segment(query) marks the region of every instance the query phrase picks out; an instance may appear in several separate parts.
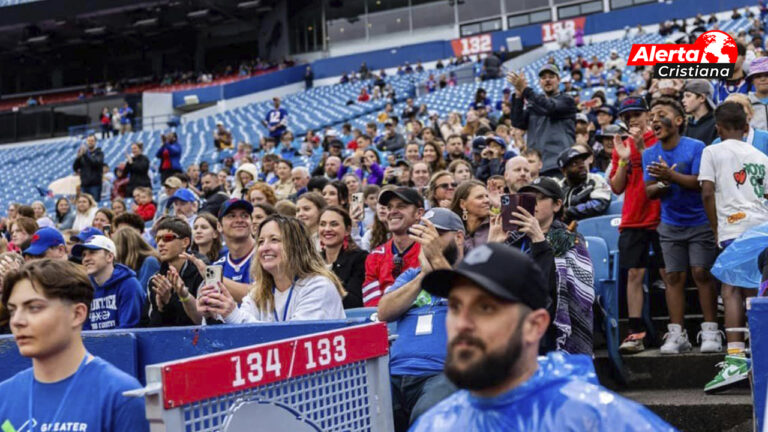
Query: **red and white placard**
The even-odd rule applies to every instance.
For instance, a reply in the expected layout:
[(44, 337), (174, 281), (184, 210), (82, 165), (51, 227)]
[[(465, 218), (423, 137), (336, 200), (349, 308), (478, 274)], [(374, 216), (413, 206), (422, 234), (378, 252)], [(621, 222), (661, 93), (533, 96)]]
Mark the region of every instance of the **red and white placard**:
[(168, 409), (219, 396), (325, 370), (339, 366), (386, 355), (388, 351), (388, 334), (386, 323), (373, 323), (262, 344), (207, 355), (165, 364), (162, 369), (163, 397), (164, 408)]
[(491, 34), (481, 34), (452, 40), (451, 45), (455, 56), (469, 56), (492, 51), (492, 41)]

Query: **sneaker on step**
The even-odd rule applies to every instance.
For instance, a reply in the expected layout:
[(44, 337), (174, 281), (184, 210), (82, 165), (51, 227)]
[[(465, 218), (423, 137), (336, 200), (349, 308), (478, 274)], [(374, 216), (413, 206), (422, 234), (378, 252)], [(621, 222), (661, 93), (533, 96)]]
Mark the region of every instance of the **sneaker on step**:
[(697, 336), (697, 342), (700, 343), (700, 353), (715, 353), (723, 351), (723, 340), (724, 336), (723, 332), (718, 329), (717, 323), (702, 323), (702, 329)]
[(668, 324), (668, 333), (665, 334), (663, 338), (664, 342), (660, 349), (661, 354), (677, 354), (691, 351), (692, 347), (687, 335), (687, 331), (683, 330), (681, 326), (676, 324)]
[(633, 354), (641, 352), (645, 349), (643, 341), (646, 334), (644, 331), (640, 333), (632, 333), (628, 335), (619, 348), (619, 352), (623, 354)]
[(717, 365), (721, 369), (714, 379), (705, 385), (704, 390), (707, 394), (727, 389), (744, 380), (748, 379), (749, 372), (751, 367), (750, 360), (745, 357), (734, 355), (726, 355), (725, 360)]

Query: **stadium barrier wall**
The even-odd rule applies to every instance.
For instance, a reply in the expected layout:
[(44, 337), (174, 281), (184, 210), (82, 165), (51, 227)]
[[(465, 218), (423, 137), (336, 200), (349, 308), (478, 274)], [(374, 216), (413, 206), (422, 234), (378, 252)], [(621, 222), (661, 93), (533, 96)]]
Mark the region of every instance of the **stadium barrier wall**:
[(753, 404), (756, 422), (755, 431), (768, 431), (768, 424), (766, 424), (766, 403), (768, 403), (766, 396), (768, 392), (768, 298), (764, 297), (752, 298), (748, 303), (748, 307), (747, 316), (748, 316), (750, 344), (752, 359), (753, 389)]
[[(145, 384), (145, 369), (147, 365), (160, 363), (262, 343), (357, 325), (367, 320), (354, 318), (345, 320), (331, 321), (297, 322), (284, 324), (254, 324), (233, 326), (225, 325), (102, 331), (89, 331), (83, 333), (86, 347), (91, 353), (108, 361)], [(31, 361), (20, 355), (12, 336), (0, 336), (0, 382), (31, 366)]]
[(147, 386), (125, 394), (145, 398), (147, 416), (153, 432), (189, 431), (208, 432), (243, 432), (285, 430), (296, 432), (327, 431), (390, 432), (393, 426), (388, 359), (388, 331), (385, 323), (369, 323), (298, 336), (251, 346), (147, 366)]

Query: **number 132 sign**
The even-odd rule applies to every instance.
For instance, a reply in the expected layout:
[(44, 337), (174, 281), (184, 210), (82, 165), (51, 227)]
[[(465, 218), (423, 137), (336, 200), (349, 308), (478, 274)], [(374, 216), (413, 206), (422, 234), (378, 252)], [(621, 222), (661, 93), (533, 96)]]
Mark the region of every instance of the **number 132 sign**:
[(385, 355), (388, 351), (388, 336), (386, 323), (374, 323), (304, 336), (169, 363), (163, 366), (162, 371), (164, 407), (168, 409), (246, 389), (273, 383), (347, 364)]
[(581, 30), (583, 33), (585, 22), (585, 16), (572, 19), (564, 20), (556, 22), (551, 22), (542, 24), (542, 42), (551, 42), (556, 40), (559, 33), (563, 31), (569, 31), (572, 37), (577, 30)]
[(478, 54), (492, 51), (492, 39), (490, 34), (484, 34), (480, 35), (476, 35), (458, 39), (451, 40), (451, 45), (455, 56), (465, 56)]

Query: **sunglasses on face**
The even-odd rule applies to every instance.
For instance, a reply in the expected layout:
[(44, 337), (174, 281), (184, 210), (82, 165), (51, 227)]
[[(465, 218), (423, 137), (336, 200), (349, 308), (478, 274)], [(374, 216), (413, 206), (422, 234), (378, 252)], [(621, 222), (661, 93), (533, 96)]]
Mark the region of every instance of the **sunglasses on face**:
[(454, 183), (446, 183), (435, 186), (440, 189), (454, 189), (458, 186), (457, 183), (453, 182)]
[(155, 237), (155, 239), (156, 243), (160, 243), (161, 240), (165, 243), (167, 243), (173, 241), (180, 238), (180, 237), (175, 234), (169, 233), (170, 234), (159, 235)]
[(395, 279), (402, 273), (403, 269), (403, 261), (402, 257), (398, 256), (394, 256), (396, 257), (393, 257), (393, 262), (394, 266), (392, 270), (392, 275)]

